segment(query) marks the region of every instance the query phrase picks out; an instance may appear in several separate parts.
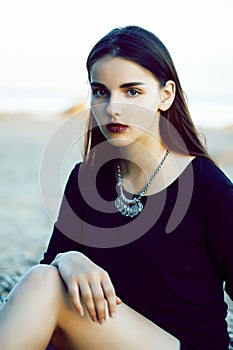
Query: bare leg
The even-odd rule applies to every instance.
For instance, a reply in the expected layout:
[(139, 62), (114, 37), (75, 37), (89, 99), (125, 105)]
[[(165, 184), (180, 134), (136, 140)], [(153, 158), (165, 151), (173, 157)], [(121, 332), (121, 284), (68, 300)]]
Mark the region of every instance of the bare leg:
[(179, 350), (179, 341), (169, 334), (124, 304), (118, 306), (116, 319), (107, 318), (105, 324), (101, 325), (92, 322), (85, 309), (85, 316), (81, 317), (73, 307), (64, 285), (60, 278), (56, 268), (49, 266), (39, 266), (32, 269), (22, 280), (10, 295), (8, 301), (0, 312), (0, 329), (1, 349), (4, 350), (40, 350), (45, 349), (51, 338), (52, 344), (59, 350), (126, 350), (137, 350), (141, 349), (152, 350)]
[(40, 350), (45, 349), (55, 329), (58, 312), (57, 306), (59, 302), (58, 298), (57, 287), (59, 279), (56, 268), (50, 267), (45, 269), (37, 266), (29, 270), (11, 292), (6, 300), (0, 310), (0, 328), (1, 350), (28, 350)]

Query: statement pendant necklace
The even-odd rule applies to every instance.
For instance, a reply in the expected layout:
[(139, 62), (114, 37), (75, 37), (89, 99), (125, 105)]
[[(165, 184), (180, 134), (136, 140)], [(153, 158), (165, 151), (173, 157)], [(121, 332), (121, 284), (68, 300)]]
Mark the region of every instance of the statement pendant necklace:
[(128, 199), (124, 194), (123, 189), (121, 174), (120, 163), (117, 164), (117, 186), (119, 190), (119, 194), (115, 201), (115, 206), (122, 215), (126, 216), (133, 217), (139, 214), (143, 209), (143, 204), (141, 203), (141, 199), (145, 194), (151, 184), (159, 172), (162, 167), (162, 166), (169, 154), (170, 150), (168, 148), (160, 163), (154, 172), (144, 188), (137, 195), (137, 196), (132, 199)]

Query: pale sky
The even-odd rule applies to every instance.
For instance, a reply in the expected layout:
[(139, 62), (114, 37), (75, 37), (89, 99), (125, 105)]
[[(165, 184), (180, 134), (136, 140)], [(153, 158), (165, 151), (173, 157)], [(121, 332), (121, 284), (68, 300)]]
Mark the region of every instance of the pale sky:
[(189, 106), (194, 120), (198, 125), (221, 127), (233, 122), (233, 91), (232, 87), (233, 77), (233, 42), (232, 38), (233, 28), (233, 0), (198, 0), (194, 1), (180, 0), (155, 1), (151, 0), (137, 1), (118, 0), (114, 1), (42, 0), (0, 0), (0, 111), (31, 111), (41, 113), (54, 113), (63, 111), (82, 99), (86, 99), (87, 89), (87, 79), (85, 65), (85, 61), (90, 49), (102, 36), (115, 27), (132, 24), (142, 26), (154, 32), (166, 45), (172, 56), (184, 90), (187, 94)]

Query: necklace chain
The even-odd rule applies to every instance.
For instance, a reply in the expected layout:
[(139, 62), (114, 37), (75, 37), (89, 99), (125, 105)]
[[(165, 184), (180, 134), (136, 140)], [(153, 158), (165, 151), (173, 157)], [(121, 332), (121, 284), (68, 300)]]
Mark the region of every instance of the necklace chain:
[(128, 199), (124, 194), (122, 181), (120, 163), (117, 164), (117, 186), (119, 190), (119, 194), (115, 201), (115, 205), (118, 210), (122, 215), (127, 216), (133, 217), (139, 214), (143, 209), (143, 204), (141, 203), (141, 199), (145, 194), (151, 184), (155, 178), (157, 176), (163, 165), (170, 152), (169, 148), (168, 148), (160, 163), (145, 186), (137, 195), (137, 196), (132, 199)]

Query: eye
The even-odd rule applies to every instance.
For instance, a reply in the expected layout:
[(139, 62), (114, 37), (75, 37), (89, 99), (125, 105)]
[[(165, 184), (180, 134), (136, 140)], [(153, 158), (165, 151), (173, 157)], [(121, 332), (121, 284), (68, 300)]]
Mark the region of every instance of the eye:
[(107, 91), (105, 89), (101, 88), (102, 89), (98, 88), (100, 89), (92, 89), (92, 94), (97, 97), (105, 97), (107, 95)]
[(134, 97), (140, 94), (141, 93), (137, 90), (132, 88), (128, 90), (127, 93), (130, 97)]

